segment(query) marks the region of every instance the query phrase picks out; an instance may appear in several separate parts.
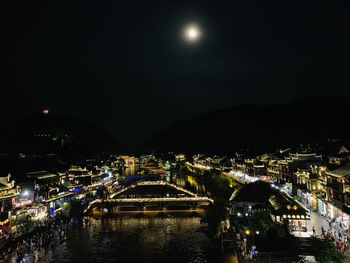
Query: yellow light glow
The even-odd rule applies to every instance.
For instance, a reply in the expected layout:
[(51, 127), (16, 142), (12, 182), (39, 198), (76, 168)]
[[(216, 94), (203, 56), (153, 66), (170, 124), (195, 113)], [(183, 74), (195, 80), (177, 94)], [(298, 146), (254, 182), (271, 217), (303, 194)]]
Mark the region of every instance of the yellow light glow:
[(46, 217), (47, 219), (47, 214), (46, 212), (42, 212), (38, 214), (39, 215), (33, 216), (30, 218), (35, 221), (40, 221), (45, 219)]
[(184, 31), (184, 36), (187, 41), (191, 42), (195, 42), (200, 38), (201, 34), (201, 32), (198, 26), (192, 24), (187, 26)]
[(7, 219), (3, 221), (0, 221), (0, 225), (4, 225), (8, 223), (9, 221), (9, 219)]
[(198, 37), (198, 31), (195, 29), (190, 29), (188, 32), (188, 37), (190, 38), (194, 38)]
[(246, 235), (249, 235), (250, 234), (250, 230), (248, 229), (246, 229), (245, 232)]

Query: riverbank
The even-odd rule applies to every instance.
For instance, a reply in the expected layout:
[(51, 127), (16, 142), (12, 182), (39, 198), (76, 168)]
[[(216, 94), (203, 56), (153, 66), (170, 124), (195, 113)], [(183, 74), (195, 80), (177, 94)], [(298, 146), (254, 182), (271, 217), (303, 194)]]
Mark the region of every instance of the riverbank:
[[(9, 241), (3, 254), (3, 262), (17, 262), (23, 258), (26, 258), (27, 262), (56, 262), (67, 261), (67, 259), (59, 260), (62, 256), (54, 252), (60, 250), (69, 260), (69, 262), (82, 262), (76, 257), (79, 253), (84, 255), (86, 248), (76, 249), (80, 244), (79, 239), (76, 238), (78, 234), (82, 243), (85, 238), (87, 242), (86, 247), (91, 246), (90, 242), (96, 242), (95, 246), (102, 246), (108, 240), (112, 239), (120, 245), (120, 249), (128, 250), (127, 246), (133, 246), (133, 244), (129, 244), (128, 240), (124, 240), (123, 236), (128, 234), (123, 230), (129, 228), (130, 224), (134, 224), (142, 234), (143, 229), (152, 229), (146, 236), (153, 239), (155, 229), (153, 229), (155, 222), (161, 227), (160, 232), (159, 241), (169, 242), (161, 253), (168, 256), (168, 246), (172, 246), (176, 243), (181, 242), (186, 242), (176, 233), (169, 230), (173, 228), (183, 233), (190, 241), (194, 236), (199, 239), (188, 244), (195, 250), (190, 252), (196, 255), (196, 251), (201, 251), (197, 258), (193, 258), (192, 261), (187, 261), (186, 255), (182, 255), (182, 260), (176, 262), (203, 262), (215, 258), (215, 261), (210, 260), (210, 262), (220, 262), (221, 258), (220, 251), (216, 243), (208, 237), (208, 231), (203, 219), (206, 215), (206, 211), (202, 209), (188, 209), (173, 210), (165, 209), (159, 210), (155, 210), (137, 211), (120, 211), (116, 213), (103, 213), (103, 209), (99, 213), (95, 213), (93, 217), (87, 217), (81, 222), (79, 227), (72, 231), (72, 223), (66, 223), (59, 220), (60, 215), (54, 219), (49, 219), (43, 223), (44, 228), (36, 228), (30, 233), (24, 234), (16, 239)], [(67, 215), (75, 214), (83, 208), (74, 201), (71, 204), (65, 203), (62, 207), (61, 213)], [(175, 175), (171, 180), (175, 179), (179, 181), (170, 181), (179, 184), (187, 189), (192, 189), (186, 184), (190, 182), (186, 176)], [(123, 229), (113, 230), (116, 223), (123, 227)], [(95, 258), (97, 263), (102, 258), (109, 260), (102, 255)], [(129, 230), (137, 237), (137, 232), (134, 233), (135, 228)], [(100, 236), (100, 239), (96, 240), (91, 235)], [(155, 262), (163, 262), (159, 258), (155, 257)], [(211, 192), (221, 191), (221, 186), (216, 190)], [(181, 245), (182, 252), (187, 251)], [(115, 253), (113, 249), (106, 253)], [(126, 244), (119, 244), (123, 239)], [(140, 253), (147, 254), (147, 251), (140, 251)], [(96, 228), (101, 229), (100, 232), (96, 232)], [(84, 224), (85, 219), (90, 223)], [(182, 229), (187, 229), (185, 234)], [(231, 193), (231, 190), (224, 192)], [(206, 191), (200, 194), (207, 194)], [(89, 232), (89, 236), (84, 236)], [(93, 251), (95, 247), (89, 249)], [(153, 247), (149, 249), (153, 252)], [(85, 258), (90, 260), (90, 256)], [(139, 262), (137, 257), (135, 262)], [(172, 239), (169, 234), (174, 236)], [(200, 189), (204, 188), (200, 185)], [(208, 185), (208, 189), (212, 189)], [(134, 250), (139, 249), (135, 247)]]
[(57, 218), (48, 220), (42, 223), (31, 231), (20, 236), (14, 239), (10, 239), (5, 243), (1, 249), (0, 262), (9, 262), (10, 259), (15, 259), (18, 263), (24, 258), (26, 254), (32, 252), (32, 250), (45, 249), (54, 246), (58, 243), (64, 242), (67, 238), (68, 233), (72, 226), (75, 219), (72, 218), (70, 219), (62, 217), (57, 217)]
[[(56, 242), (55, 245), (39, 247), (35, 247), (26, 253), (25, 258), (27, 263), (41, 262), (39, 263), (64, 262), (76, 263), (87, 262), (94, 262), (98, 263), (109, 262), (122, 262), (144, 263), (144, 261), (158, 263), (164, 262), (173, 263), (185, 263), (204, 262), (225, 263), (238, 262), (233, 260), (234, 255), (229, 253), (222, 255), (216, 244), (207, 236), (201, 222), (201, 218), (197, 216), (181, 216), (168, 214), (164, 216), (146, 216), (138, 217), (132, 216), (128, 217), (98, 218), (88, 217), (76, 225), (71, 226), (70, 231), (67, 232), (67, 239), (63, 242)], [(5, 263), (13, 263), (17, 262), (12, 258)]]

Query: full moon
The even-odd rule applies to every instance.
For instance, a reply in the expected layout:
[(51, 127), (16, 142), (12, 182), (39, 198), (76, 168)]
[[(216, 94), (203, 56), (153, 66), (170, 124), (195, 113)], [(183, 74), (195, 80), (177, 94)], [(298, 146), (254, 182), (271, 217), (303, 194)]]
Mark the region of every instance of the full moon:
[(184, 38), (189, 42), (197, 42), (201, 35), (200, 29), (195, 25), (188, 25), (184, 30)]

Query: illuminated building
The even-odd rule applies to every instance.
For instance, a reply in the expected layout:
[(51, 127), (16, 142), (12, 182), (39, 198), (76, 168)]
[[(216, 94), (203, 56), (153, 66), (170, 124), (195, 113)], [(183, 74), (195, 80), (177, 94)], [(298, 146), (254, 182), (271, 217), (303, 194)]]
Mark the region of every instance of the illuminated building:
[(268, 210), (273, 220), (288, 225), (292, 229), (298, 231), (307, 231), (307, 221), (310, 220), (307, 209), (288, 195), (273, 187), (269, 183), (258, 180), (259, 181), (244, 185), (233, 193), (230, 199), (230, 206), (231, 204), (230, 213), (233, 215), (240, 217), (248, 216), (258, 210)]
[(181, 162), (186, 160), (186, 158), (185, 154), (180, 154), (182, 153), (175, 155), (176, 161), (177, 162)]
[(48, 115), (49, 114), (49, 110), (50, 109), (46, 108), (45, 109), (44, 108), (42, 112), (43, 114), (44, 115)]
[(15, 182), (10, 180), (11, 175), (9, 175), (5, 177), (0, 177), (0, 238), (5, 234), (9, 234), (11, 230), (11, 220), (13, 208), (13, 204), (15, 203), (15, 199), (19, 194), (18, 187), (15, 187)]
[(61, 174), (52, 173), (45, 171), (38, 171), (36, 172), (27, 173), (26, 175), (28, 179), (32, 180), (33, 184), (34, 198), (34, 203), (42, 203), (46, 205), (50, 215), (51, 216), (55, 215), (57, 210), (59, 209), (59, 204), (66, 201), (71, 199), (75, 193), (67, 191), (67, 189), (63, 189), (61, 184), (62, 176)]
[(350, 164), (346, 164), (337, 169), (333, 171), (326, 171), (325, 173), (327, 181), (325, 187), (327, 194), (326, 200), (320, 200), (318, 207), (320, 213), (328, 217), (336, 220), (342, 222), (344, 227), (349, 228), (350, 200)]
[(61, 183), (70, 189), (78, 189), (82, 186), (87, 186), (96, 183), (100, 181), (100, 177), (98, 175), (94, 175), (85, 167), (83, 168), (79, 166), (76, 166), (72, 165), (69, 169), (65, 178), (64, 182), (62, 181)]
[(329, 154), (328, 155), (328, 161), (330, 165), (333, 165), (340, 166), (347, 163), (349, 160), (350, 162), (350, 152), (346, 146), (344, 145), (343, 145), (335, 151)]

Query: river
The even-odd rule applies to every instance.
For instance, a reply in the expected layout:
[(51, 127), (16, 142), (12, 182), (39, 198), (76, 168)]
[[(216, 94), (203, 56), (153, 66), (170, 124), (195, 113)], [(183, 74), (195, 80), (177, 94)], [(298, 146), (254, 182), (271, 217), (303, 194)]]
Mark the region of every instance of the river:
[[(70, 234), (70, 239), (64, 243), (56, 245), (51, 249), (36, 251), (32, 254), (26, 256), (27, 262), (75, 262), (79, 263), (86, 262), (102, 263), (111, 262), (126, 262), (141, 263), (150, 262), (154, 263), (161, 262), (193, 263), (216, 262), (221, 263), (236, 262), (234, 256), (229, 254), (222, 256), (216, 245), (201, 231), (200, 218), (195, 216), (182, 214), (180, 215), (166, 215), (162, 217), (157, 216), (127, 217), (108, 218), (108, 219), (89, 218), (87, 224), (76, 227)], [(13, 258), (12, 262), (16, 262)]]
[[(203, 230), (203, 225), (200, 223), (201, 215), (190, 211), (186, 212), (163, 213), (155, 213), (149, 212), (129, 214), (108, 218), (98, 218), (88, 217), (86, 222), (77, 224), (69, 234), (69, 238), (66, 242), (56, 245), (52, 248), (37, 250), (26, 255), (26, 262), (75, 262), (79, 263), (88, 262), (98, 263), (115, 262), (145, 263), (150, 262), (155, 263), (159, 262), (194, 263), (210, 262), (219, 263), (232, 263), (237, 262), (235, 256), (231, 253), (222, 255), (220, 250), (217, 244), (207, 237)], [(165, 179), (183, 186), (198, 190), (198, 192), (204, 191), (203, 186), (198, 185), (193, 178), (188, 178), (185, 176), (174, 175), (168, 174), (169, 178)], [(15, 258), (12, 258), (11, 262), (16, 262)]]

